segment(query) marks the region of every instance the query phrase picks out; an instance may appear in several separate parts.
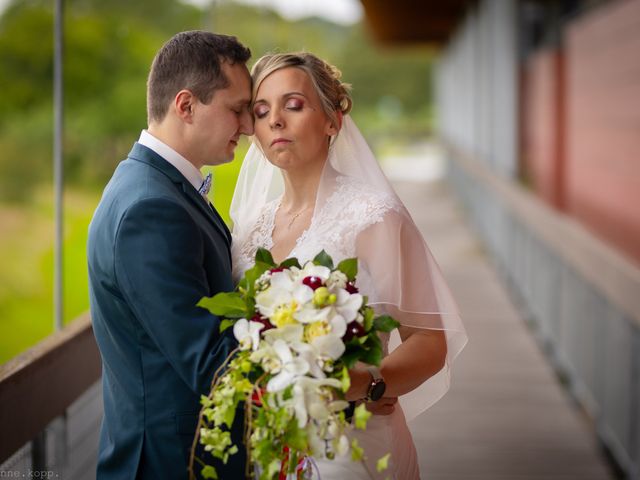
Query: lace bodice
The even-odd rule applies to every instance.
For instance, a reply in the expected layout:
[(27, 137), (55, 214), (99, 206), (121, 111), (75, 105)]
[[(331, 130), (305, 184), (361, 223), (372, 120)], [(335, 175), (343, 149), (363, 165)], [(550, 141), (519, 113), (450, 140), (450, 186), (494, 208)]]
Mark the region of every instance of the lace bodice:
[[(358, 236), (368, 227), (383, 220), (386, 213), (401, 207), (395, 196), (378, 192), (362, 182), (349, 177), (339, 176), (336, 180), (336, 188), (319, 211), (314, 213), (311, 223), (297, 240), (294, 247), (287, 257), (296, 257), (302, 265), (312, 259), (323, 249), (330, 255), (336, 264), (346, 258), (357, 257), (356, 244)], [(252, 229), (244, 230), (250, 232), (244, 239), (234, 236), (232, 245), (233, 263), (233, 277), (235, 282), (239, 281), (244, 272), (253, 266), (256, 251), (260, 246), (269, 250), (273, 247), (272, 233), (274, 229), (275, 219), (281, 198), (266, 203)], [(376, 297), (374, 284), (359, 258), (358, 286), (361, 292), (366, 293), (370, 301)], [(388, 333), (381, 335), (384, 353), (387, 353)]]
[[(347, 258), (356, 257), (356, 241), (359, 234), (369, 226), (382, 221), (386, 213), (393, 209), (400, 209), (400, 204), (393, 195), (377, 192), (367, 185), (353, 178), (342, 176), (337, 176), (335, 190), (328, 198), (325, 204), (314, 214), (310, 225), (297, 240), (294, 247), (287, 257), (297, 257), (301, 264), (311, 259), (323, 249), (333, 258), (335, 263)], [(274, 228), (276, 213), (280, 205), (281, 198), (265, 204), (252, 229), (244, 230), (251, 232), (244, 238), (233, 237), (233, 276), (236, 283), (244, 272), (253, 265), (256, 250), (261, 247), (271, 250), (273, 246), (272, 236)], [(359, 274), (359, 284), (366, 280)]]

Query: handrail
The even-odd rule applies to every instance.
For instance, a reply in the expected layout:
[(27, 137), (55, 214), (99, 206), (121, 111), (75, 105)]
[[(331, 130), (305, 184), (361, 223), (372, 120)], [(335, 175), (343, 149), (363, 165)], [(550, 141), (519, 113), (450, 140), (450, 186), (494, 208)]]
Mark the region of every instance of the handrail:
[(49, 336), (27, 351), (0, 366), (0, 464), (25, 444), (30, 441), (54, 419), (59, 416), (84, 392), (101, 377), (101, 361), (93, 333), (89, 314), (87, 313), (63, 328)]
[(500, 198), (505, 208), (512, 210), (517, 219), (528, 226), (538, 237), (578, 272), (606, 298), (630, 318), (638, 327), (640, 324), (640, 268), (622, 254), (601, 240), (572, 218), (553, 209), (545, 204), (534, 195), (526, 190), (492, 172), (478, 159), (443, 139), (440, 140), (449, 154), (449, 158), (480, 183), (488, 188)]

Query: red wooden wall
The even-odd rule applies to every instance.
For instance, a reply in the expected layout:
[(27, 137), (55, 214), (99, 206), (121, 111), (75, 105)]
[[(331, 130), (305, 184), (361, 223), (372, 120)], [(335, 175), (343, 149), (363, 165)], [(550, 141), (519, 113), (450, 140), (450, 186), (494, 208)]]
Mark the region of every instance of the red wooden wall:
[(566, 63), (566, 131), (565, 154), (566, 164), (565, 191), (567, 211), (635, 259), (640, 263), (640, 0), (626, 0), (612, 3), (575, 22), (566, 32), (565, 41)]
[(640, 264), (640, 0), (619, 0), (598, 8), (574, 21), (565, 31), (562, 47), (539, 51), (528, 59), (522, 69), (521, 153), (524, 172), (532, 187), (547, 202), (573, 216), (595, 233)]

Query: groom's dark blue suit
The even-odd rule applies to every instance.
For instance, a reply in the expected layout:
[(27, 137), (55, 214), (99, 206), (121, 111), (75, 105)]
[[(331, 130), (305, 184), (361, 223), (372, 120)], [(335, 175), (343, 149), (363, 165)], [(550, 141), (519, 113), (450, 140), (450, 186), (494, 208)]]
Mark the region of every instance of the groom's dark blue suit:
[[(201, 297), (232, 290), (230, 247), (230, 233), (221, 218), (175, 167), (147, 147), (136, 143), (126, 160), (119, 165), (105, 190), (89, 229), (88, 252), (91, 310), (94, 331), (103, 361), (104, 418), (102, 426), (98, 465), (98, 479), (182, 479), (187, 477), (188, 457), (196, 426), (200, 395), (208, 392), (213, 374), (236, 344), (229, 330), (219, 335), (219, 319), (195, 305)], [(221, 479), (236, 479), (244, 476), (245, 452), (230, 457), (228, 466), (216, 465)], [(242, 425), (239, 418), (233, 432), (235, 441), (241, 444)]]

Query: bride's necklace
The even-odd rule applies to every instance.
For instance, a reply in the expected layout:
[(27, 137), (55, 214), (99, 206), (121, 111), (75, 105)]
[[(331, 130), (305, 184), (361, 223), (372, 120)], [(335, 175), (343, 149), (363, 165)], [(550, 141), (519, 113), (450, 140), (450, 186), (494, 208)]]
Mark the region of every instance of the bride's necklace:
[(287, 226), (287, 230), (289, 230), (292, 226), (296, 219), (303, 213), (308, 210), (311, 206), (308, 206), (304, 208), (292, 215), (290, 220)]

